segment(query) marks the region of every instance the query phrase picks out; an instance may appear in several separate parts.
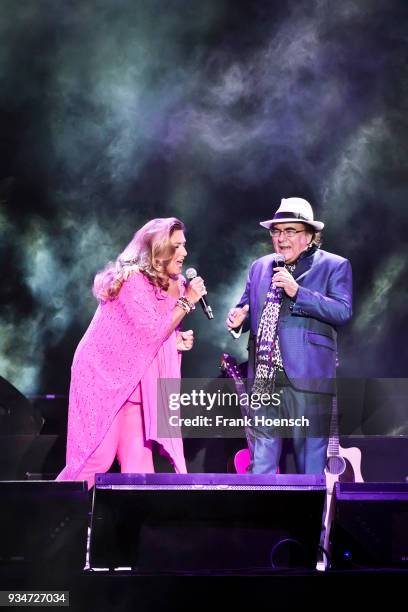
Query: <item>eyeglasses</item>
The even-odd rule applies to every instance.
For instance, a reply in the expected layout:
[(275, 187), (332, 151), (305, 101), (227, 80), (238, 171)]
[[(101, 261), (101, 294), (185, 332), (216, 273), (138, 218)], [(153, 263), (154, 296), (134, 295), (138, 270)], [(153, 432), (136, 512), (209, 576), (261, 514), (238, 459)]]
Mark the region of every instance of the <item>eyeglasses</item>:
[(276, 228), (270, 230), (270, 235), (274, 238), (279, 238), (282, 233), (284, 237), (293, 238), (298, 233), (305, 232), (306, 230), (305, 229), (299, 230), (293, 229), (295, 228), (290, 228), (281, 230)]

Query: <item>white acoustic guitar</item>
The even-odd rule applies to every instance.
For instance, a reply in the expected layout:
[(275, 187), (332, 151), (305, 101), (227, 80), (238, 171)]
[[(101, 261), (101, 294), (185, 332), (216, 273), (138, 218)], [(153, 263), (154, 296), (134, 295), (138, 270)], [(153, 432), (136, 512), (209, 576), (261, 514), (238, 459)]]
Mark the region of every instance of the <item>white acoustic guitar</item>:
[[(339, 442), (337, 399), (335, 395), (333, 398), (329, 440), (327, 452), (327, 458), (325, 471), (327, 492), (326, 497), (326, 512), (324, 524), (325, 529), (324, 546), (325, 550), (330, 554), (329, 545), (329, 535), (334, 513), (333, 494), (334, 486), (335, 482), (363, 482), (361, 471), (361, 451), (357, 447), (343, 448)], [(327, 558), (324, 565), (327, 566)]]

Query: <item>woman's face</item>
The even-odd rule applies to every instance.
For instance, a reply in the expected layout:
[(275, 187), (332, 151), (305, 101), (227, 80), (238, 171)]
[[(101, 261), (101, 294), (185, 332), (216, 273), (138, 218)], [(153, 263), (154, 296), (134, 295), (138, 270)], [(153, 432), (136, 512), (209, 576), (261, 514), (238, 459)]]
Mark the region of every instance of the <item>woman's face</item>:
[(183, 262), (187, 254), (185, 247), (186, 242), (184, 234), (182, 230), (175, 230), (171, 236), (170, 240), (172, 244), (175, 248), (175, 252), (172, 258), (167, 267), (166, 273), (170, 276), (178, 276), (182, 271)]

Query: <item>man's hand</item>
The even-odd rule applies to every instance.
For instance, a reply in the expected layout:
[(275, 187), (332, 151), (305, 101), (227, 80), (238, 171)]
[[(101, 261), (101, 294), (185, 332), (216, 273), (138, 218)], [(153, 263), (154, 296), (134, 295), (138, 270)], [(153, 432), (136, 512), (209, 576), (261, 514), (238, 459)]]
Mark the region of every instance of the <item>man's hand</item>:
[(298, 284), (290, 273), (286, 268), (278, 267), (274, 268), (273, 284), (277, 287), (281, 287), (288, 296), (292, 298), (295, 296), (298, 290), (299, 286)]
[(241, 308), (233, 308), (229, 311), (227, 321), (226, 319), (226, 324), (229, 331), (240, 327), (245, 319), (249, 310), (249, 305), (246, 305)]
[(187, 330), (189, 331), (178, 332), (176, 336), (176, 346), (178, 351), (187, 351), (191, 349), (193, 345), (194, 341), (194, 335), (193, 330)]

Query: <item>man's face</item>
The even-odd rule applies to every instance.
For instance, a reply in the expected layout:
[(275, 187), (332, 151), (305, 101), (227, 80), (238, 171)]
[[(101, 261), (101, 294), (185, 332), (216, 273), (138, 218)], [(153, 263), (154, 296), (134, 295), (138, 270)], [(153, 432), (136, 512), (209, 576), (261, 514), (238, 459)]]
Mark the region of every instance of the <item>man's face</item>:
[[(310, 229), (302, 223), (279, 223), (275, 224), (271, 227), (270, 231), (275, 252), (282, 254), (285, 259), (285, 263), (290, 264), (297, 260), (300, 254), (307, 248), (311, 241), (313, 235)], [(289, 230), (289, 236), (287, 233), (282, 232), (282, 230)]]

